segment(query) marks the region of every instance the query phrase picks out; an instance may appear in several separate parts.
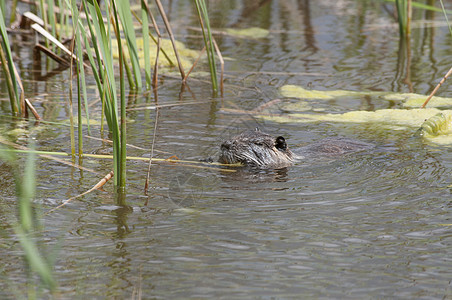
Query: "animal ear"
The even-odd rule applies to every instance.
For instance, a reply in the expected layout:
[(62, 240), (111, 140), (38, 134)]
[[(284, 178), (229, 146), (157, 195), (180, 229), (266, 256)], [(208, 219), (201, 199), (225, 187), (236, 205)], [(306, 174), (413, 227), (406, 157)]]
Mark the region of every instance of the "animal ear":
[(275, 147), (280, 150), (284, 151), (287, 150), (287, 144), (284, 137), (280, 136), (278, 136), (275, 141)]

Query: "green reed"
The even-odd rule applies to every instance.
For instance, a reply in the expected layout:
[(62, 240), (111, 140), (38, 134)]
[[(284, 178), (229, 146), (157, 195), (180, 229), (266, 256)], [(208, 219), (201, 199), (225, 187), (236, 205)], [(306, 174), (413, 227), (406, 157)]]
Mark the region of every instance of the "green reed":
[[(124, 55), (119, 27), (118, 14), (117, 8), (114, 2), (112, 4), (115, 30), (118, 47), (119, 60), (120, 82), (120, 110), (121, 114), (120, 127), (120, 152), (119, 163), (121, 172), (118, 186), (123, 190), (125, 189), (126, 177), (126, 160), (127, 156), (126, 151), (126, 111), (125, 90), (125, 86), (123, 70), (126, 65), (124, 62)], [(129, 26), (129, 30), (125, 30), (125, 32), (129, 52), (134, 52), (130, 54), (133, 58), (132, 61), (136, 60), (133, 68), (135, 72), (134, 74), (138, 84), (138, 87), (141, 87), (141, 77), (134, 31), (128, 1), (120, 1), (120, 3), (127, 3), (127, 5), (123, 5), (118, 7), (121, 20), (127, 19), (122, 23), (124, 28)], [(123, 24), (131, 22), (126, 26)], [(138, 69), (138, 79), (136, 72)]]
[(410, 36), (411, 32), (411, 0), (395, 0), (396, 4), (398, 20), (400, 37), (401, 36)]
[(35, 192), (35, 154), (30, 154), (27, 160), (23, 176), (16, 176), (16, 189), (18, 188), (17, 194), (19, 195), (19, 211), (20, 225), (16, 228), (16, 232), (19, 238), (20, 243), (25, 253), (25, 262), (31, 271), (36, 272), (45, 286), (53, 291), (56, 287), (56, 282), (52, 274), (52, 268), (45, 258), (33, 239), (32, 234), (39, 226), (33, 212), (32, 203)]
[[(126, 122), (125, 81), (127, 76), (129, 89), (142, 89), (141, 70), (131, 8), (128, 1), (108, 0), (103, 3), (102, 8), (96, 0), (40, 0), (38, 7), (45, 26), (51, 33), (45, 36), (45, 42), (48, 49), (50, 43), (62, 47), (57, 41), (67, 34), (68, 23), (72, 25), (73, 35), (72, 49), (73, 57), (72, 62), (75, 67), (76, 73), (78, 124), (78, 152), (81, 157), (83, 150), (83, 133), (82, 114), (86, 115), (89, 134), (90, 132), (86, 76), (87, 66), (93, 75), (102, 101), (102, 111), (112, 136), (114, 161), (115, 185), (124, 187), (126, 175)], [(160, 50), (169, 62), (169, 58), (160, 46), (160, 34), (158, 28), (154, 28), (158, 36), (158, 41), (149, 32), (149, 18), (156, 24), (146, 0), (141, 0), (141, 16), (143, 24), (142, 32), (144, 43), (144, 54), (150, 53), (149, 36), (157, 43), (157, 54), (153, 77), (150, 56), (144, 55), (144, 71), (147, 88), (156, 87), (159, 54)], [(2, 66), (8, 79), (12, 110), (14, 114), (20, 114), (21, 107), (18, 87), (10, 49), (2, 14), (2, 21), (0, 25), (2, 37), (2, 45), (0, 53), (3, 62)], [(195, 0), (206, 46), (212, 81), (212, 88), (215, 94), (218, 90), (213, 39), (211, 34), (206, 5), (203, 0)], [(156, 0), (156, 4), (163, 19), (173, 45), (182, 79), (186, 79), (177, 51), (169, 23), (160, 1)], [(113, 43), (117, 43), (119, 58), (119, 77), (115, 75), (115, 69), (118, 65), (118, 60), (113, 59), (112, 47)], [(71, 130), (71, 137), (72, 153), (75, 154), (75, 131)], [(79, 10), (83, 10), (87, 18), (81, 18)], [(82, 62), (85, 55), (88, 59), (89, 63)]]
[[(139, 63), (138, 46), (137, 48), (136, 38), (131, 11), (130, 5), (129, 1), (112, 1), (115, 19), (119, 15), (125, 38), (133, 70), (134, 80), (135, 80), (136, 88), (142, 88), (141, 71)], [(117, 31), (118, 48), (120, 44), (119, 23), (116, 19)], [(131, 84), (129, 81), (129, 85)]]
[[(120, 187), (125, 178), (125, 169), (121, 170), (122, 163), (121, 160), (121, 153), (127, 149), (121, 149), (120, 136), (127, 134), (121, 131), (118, 121), (118, 111), (117, 106), (118, 98), (117, 96), (116, 81), (114, 73), (114, 63), (113, 56), (110, 50), (112, 42), (111, 33), (111, 22), (104, 23), (101, 9), (96, 1), (89, 2), (85, 0), (82, 2), (86, 12), (91, 18), (87, 18), (87, 22), (92, 38), (92, 45), (96, 52), (96, 63), (92, 54), (89, 54), (91, 66), (92, 69), (98, 69), (94, 74), (100, 78), (96, 79), (97, 86), (103, 100), (103, 105), (105, 105), (105, 109), (104, 113), (106, 118), (109, 129), (112, 133), (114, 165), (115, 181), (115, 186)], [(121, 75), (120, 79), (122, 88), (124, 79)], [(118, 38), (118, 47), (120, 47), (121, 40)], [(87, 52), (91, 51), (87, 43)], [(110, 4), (113, 6), (115, 5), (112, 1)]]
[(218, 91), (218, 84), (216, 68), (215, 59), (215, 49), (213, 45), (213, 40), (211, 32), (207, 9), (206, 5), (204, 0), (195, 0), (195, 2), (202, 32), (207, 54), (209, 67), (211, 76), (212, 89), (214, 94), (216, 95)]
[[(20, 244), (24, 252), (24, 258), (25, 268), (28, 272), (28, 278), (31, 279), (34, 274), (38, 275), (42, 286), (48, 289), (52, 292), (56, 290), (56, 281), (53, 276), (52, 265), (35, 242), (36, 234), (40, 229), (32, 201), (35, 195), (35, 177), (35, 158), (36, 154), (32, 151), (29, 153), (23, 173), (21, 174), (15, 150), (11, 151), (6, 151), (9, 149), (0, 148), (0, 158), (8, 163), (13, 171), (14, 178), (16, 189), (16, 196), (18, 200), (18, 223), (14, 228), (15, 232), (19, 239)], [(36, 288), (31, 281), (28, 283), (27, 298), (31, 299), (36, 298)]]
[[(448, 12), (445, 8), (442, 0), (440, 0), (441, 8), (445, 18), (446, 22), (448, 25), (449, 32), (451, 35), (452, 37), (452, 28), (447, 15), (448, 13)], [(449, 13), (451, 13), (450, 10)]]
[[(150, 51), (149, 42), (150, 44), (149, 31), (148, 12), (148, 8), (147, 4), (145, 0), (141, 0), (141, 16), (143, 43), (143, 47), (144, 53), (149, 53)], [(144, 62), (146, 86), (149, 89), (152, 85), (151, 64), (149, 55), (144, 55)]]
[[(90, 127), (88, 105), (88, 100), (86, 86), (85, 81), (85, 72), (83, 60), (83, 55), (81, 31), (84, 31), (79, 22), (79, 13), (74, 1), (72, 1), (72, 6), (71, 8), (73, 23), (74, 40), (76, 49), (76, 56), (78, 59), (76, 60), (77, 88), (77, 95), (78, 125), (78, 152), (81, 156), (83, 152), (83, 130), (82, 111), (84, 105), (86, 118), (87, 126), (88, 133), (90, 134)], [(82, 105), (82, 97), (84, 101)], [(71, 50), (74, 52), (74, 49)]]
[(10, 47), (10, 43), (8, 37), (5, 24), (3, 11), (0, 7), (0, 33), (1, 37), (0, 52), (0, 60), (2, 69), (4, 73), (9, 95), (11, 108), (13, 115), (20, 115), (23, 113), (22, 110), (21, 99), (18, 86), (16, 73)]

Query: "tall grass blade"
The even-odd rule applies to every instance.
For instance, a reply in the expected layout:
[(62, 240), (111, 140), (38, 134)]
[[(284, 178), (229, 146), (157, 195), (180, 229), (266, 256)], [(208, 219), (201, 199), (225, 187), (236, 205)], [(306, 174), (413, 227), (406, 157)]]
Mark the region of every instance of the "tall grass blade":
[(36, 272), (46, 287), (52, 291), (54, 291), (56, 287), (56, 282), (52, 274), (51, 268), (46, 260), (42, 256), (39, 249), (31, 238), (20, 228), (16, 228), (16, 234), (18, 235), (20, 243), (25, 253), (26, 262), (28, 263), (32, 271)]
[[(36, 154), (33, 149), (29, 152), (26, 163), (25, 169), (22, 176), (19, 172), (19, 168), (15, 154), (16, 150), (8, 151), (13, 149), (5, 149), (0, 146), (0, 158), (9, 162), (12, 166), (14, 174), (16, 190), (16, 195), (18, 199), (19, 221), (17, 225), (14, 229), (19, 239), (20, 244), (24, 252), (25, 263), (31, 271), (37, 274), (46, 288), (52, 291), (56, 289), (56, 282), (53, 276), (51, 266), (48, 262), (42, 255), (40, 250), (33, 239), (33, 233), (37, 226), (36, 219), (33, 212), (32, 201), (35, 195), (35, 160)], [(33, 291), (29, 288), (29, 295), (35, 295)]]
[[(0, 12), (6, 12), (5, 1), (0, 1)], [(10, 20), (13, 19), (14, 21), (13, 17), (13, 16), (14, 15), (14, 19), (15, 18), (15, 14), (14, 14), (12, 16), (11, 14), (10, 19)], [(10, 25), (13, 22), (13, 21), (10, 21)], [(14, 1), (18, 2), (16, 0)], [(3, 18), (3, 13), (2, 16)]]
[[(95, 43), (100, 50), (96, 50), (97, 56), (96, 55), (99, 77), (98, 87), (100, 93), (104, 99), (105, 109), (104, 113), (110, 130), (112, 133), (114, 165), (115, 181), (115, 186), (120, 186), (122, 179), (122, 174), (121, 167), (124, 163), (121, 162), (121, 156), (120, 129), (118, 121), (117, 100), (117, 96), (116, 87), (113, 64), (113, 56), (111, 50), (111, 42), (109, 24), (111, 23), (104, 24), (101, 11), (97, 2), (84, 0), (83, 4), (87, 6), (93, 22), (88, 21), (92, 33), (93, 47)], [(116, 9), (113, 2), (112, 8), (114, 12)], [(93, 68), (95, 68), (91, 58), (90, 60)], [(119, 37), (116, 42), (121, 43)], [(122, 47), (119, 43), (117, 47)], [(123, 57), (121, 52), (120, 59)], [(122, 81), (121, 87), (124, 86)], [(116, 29), (119, 34), (118, 28)], [(94, 29), (91, 28), (91, 24)], [(118, 25), (117, 19), (116, 24)]]
[(29, 233), (32, 229), (34, 225), (34, 218), (33, 214), (31, 201), (34, 197), (35, 191), (35, 168), (34, 166), (36, 157), (36, 153), (30, 153), (28, 157), (24, 173), (21, 179), (17, 173), (16, 175), (16, 194), (19, 195), (19, 216), (21, 228), (25, 233)]
[(145, 67), (144, 65), (145, 70), (146, 88), (148, 89), (152, 86), (151, 77), (151, 65), (149, 53), (150, 51), (150, 47), (149, 30), (148, 13), (147, 6), (148, 8), (147, 1), (148, 0), (141, 0), (142, 32), (143, 41), (144, 61)]
[(204, 0), (195, 0), (198, 15), (201, 27), (206, 48), (211, 77), (212, 89), (214, 94), (217, 94), (218, 90), (218, 85), (216, 68), (215, 59), (215, 50), (213, 44), (213, 40), (210, 28), (210, 24), (208, 16), (207, 8)]
[[(163, 49), (161, 49), (161, 36), (159, 28), (152, 13), (147, 4), (147, 2), (143, 1), (142, 2), (142, 6), (144, 5), (148, 15), (151, 19), (152, 23), (157, 35), (157, 41), (149, 32), (149, 35), (157, 45), (155, 62), (154, 65), (154, 72), (152, 78), (152, 82), (151, 84), (153, 88), (157, 88), (158, 82), (158, 63), (160, 51), (162, 51), (163, 54), (169, 63), (171, 65), (175, 65), (174, 64)], [(185, 81), (186, 79), (186, 75), (183, 80)]]
[[(13, 0), (11, 5), (11, 9), (10, 24), (11, 24), (15, 21), (16, 17), (16, 9), (18, 0)], [(5, 5), (4, 1), (2, 1), (2, 5), (0, 5), (0, 9), (3, 11), (5, 11)]]
[[(46, 28), (48, 28), (48, 21), (47, 14), (47, 10), (44, 3), (44, 0), (40, 0), (39, 3), (41, 15), (41, 19), (42, 19), (44, 23), (43, 27)], [(45, 45), (48, 49), (49, 48), (49, 44), (48, 40), (45, 40)]]
[[(117, 35), (116, 37), (117, 39), (119, 56), (120, 84), (120, 111), (121, 115), (120, 126), (120, 156), (118, 156), (120, 168), (119, 166), (120, 174), (116, 173), (116, 176), (119, 176), (119, 183), (118, 187), (124, 192), (126, 180), (126, 160), (127, 156), (126, 151), (126, 111), (125, 90), (125, 86), (123, 70), (124, 60), (124, 51), (123, 53), (121, 38), (119, 32), (119, 23), (117, 17), (117, 9), (115, 1), (112, 1), (112, 6), (114, 14), (116, 29), (115, 31)], [(138, 73), (140, 73), (139, 66), (138, 64)], [(125, 39), (130, 41), (130, 37)], [(133, 31), (133, 40), (135, 36)], [(141, 86), (141, 78), (140, 80), (140, 88)], [(128, 8), (130, 13), (130, 6), (129, 8)], [(127, 31), (125, 36), (127, 37)], [(135, 45), (136, 48), (136, 42)], [(130, 46), (129, 49), (130, 52)]]
[(9, 39), (7, 34), (3, 11), (0, 8), (0, 36), (1, 34), (0, 55), (1, 65), (5, 76), (9, 95), (10, 99), (11, 110), (13, 115), (17, 115), (21, 114), (19, 102), (19, 92), (16, 79), (13, 62)]
[[(136, 41), (136, 37), (135, 32), (133, 25), (131, 10), (129, 1), (113, 1), (115, 7), (117, 4), (117, 14), (114, 15), (119, 15), (127, 44), (129, 55), (131, 60), (135, 82), (138, 89), (142, 87), (141, 76), (141, 72), (139, 63), (138, 48)], [(120, 35), (118, 41), (121, 41)], [(119, 26), (117, 26), (118, 31), (119, 33)]]
[(30, 266), (31, 270), (37, 273), (43, 282), (50, 290), (54, 290), (56, 286), (56, 283), (52, 275), (52, 272), (50, 267), (46, 261), (41, 255), (39, 250), (31, 237), (31, 233), (36, 224), (32, 209), (32, 204), (31, 200), (34, 198), (35, 192), (35, 153), (30, 153), (27, 160), (23, 178), (19, 178), (19, 176), (16, 172), (16, 184), (17, 194), (19, 197), (19, 211), (20, 225), (16, 229), (20, 242), (25, 254), (26, 263)]
[(405, 36), (407, 23), (407, 0), (396, 0), (397, 15), (398, 17), (399, 31), (400, 37)]
[(445, 8), (442, 0), (440, 0), (441, 7), (446, 21), (447, 22), (449, 31), (452, 37), (452, 28), (450, 23), (448, 19), (447, 12)]
[(78, 141), (79, 155), (83, 154), (83, 135), (82, 112), (82, 95), (84, 102), (84, 108), (86, 117), (88, 134), (90, 134), (90, 127), (87, 96), (85, 74), (84, 66), (83, 61), (83, 51), (82, 46), (81, 31), (85, 31), (83, 27), (79, 21), (79, 12), (75, 4), (72, 9), (73, 27), (75, 40), (75, 44), (77, 49), (77, 57), (81, 58), (77, 62), (77, 82), (78, 87), (77, 91), (78, 95)]
[(56, 20), (54, 10), (54, 0), (49, 0), (47, 1), (48, 15), (48, 20), (51, 31), (52, 36), (56, 37)]

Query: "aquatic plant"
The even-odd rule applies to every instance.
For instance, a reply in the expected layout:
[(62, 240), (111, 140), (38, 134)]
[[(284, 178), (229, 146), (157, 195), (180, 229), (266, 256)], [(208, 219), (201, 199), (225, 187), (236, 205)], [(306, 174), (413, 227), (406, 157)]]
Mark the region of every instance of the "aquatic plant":
[(25, 106), (23, 95), (20, 94), (18, 86), (18, 80), (20, 80), (17, 75), (13, 60), (8, 37), (5, 24), (3, 11), (0, 6), (0, 33), (1, 37), (0, 52), (0, 64), (2, 68), (6, 80), (10, 101), (11, 108), (13, 115), (23, 115)]
[(29, 279), (27, 292), (30, 299), (37, 298), (36, 291), (39, 290), (32, 281), (33, 275), (38, 275), (41, 282), (38, 286), (42, 286), (53, 292), (56, 290), (56, 281), (53, 276), (52, 265), (48, 257), (46, 258), (43, 251), (36, 243), (35, 239), (40, 227), (33, 205), (32, 200), (35, 194), (35, 158), (36, 154), (32, 151), (29, 153), (23, 173), (20, 172), (20, 167), (14, 151), (7, 151), (2, 146), (0, 153), (0, 159), (4, 160), (12, 167), (16, 189), (16, 197), (18, 201), (18, 220), (17, 225), (13, 228), (19, 239), (20, 244), (24, 252), (23, 257), (24, 258), (25, 270), (27, 270)]
[(208, 60), (211, 77), (212, 89), (215, 95), (218, 91), (218, 84), (216, 68), (215, 59), (215, 54), (214, 43), (211, 31), (210, 26), (206, 5), (204, 0), (195, 0), (198, 15), (200, 24), (207, 53)]
[(411, 0), (396, 0), (397, 16), (399, 18), (397, 18), (399, 26), (399, 32), (401, 37), (404, 36), (410, 36), (411, 30), (410, 26), (411, 20), (411, 15), (412, 11)]
[[(52, 51), (56, 50), (65, 53), (72, 57), (71, 64), (75, 66), (77, 97), (78, 129), (78, 156), (83, 156), (83, 123), (81, 115), (85, 114), (89, 134), (90, 126), (85, 77), (85, 68), (90, 68), (94, 77), (102, 102), (102, 113), (105, 117), (113, 142), (113, 167), (115, 175), (115, 185), (119, 187), (125, 187), (126, 167), (126, 145), (125, 76), (128, 80), (128, 89), (139, 90), (142, 86), (141, 75), (140, 56), (144, 57), (146, 88), (157, 87), (159, 51), (172, 64), (171, 60), (165, 51), (160, 48), (161, 35), (146, 0), (141, 0), (141, 20), (135, 16), (143, 24), (142, 35), (144, 52), (149, 53), (149, 36), (157, 43), (157, 53), (153, 76), (151, 80), (151, 63), (148, 55), (140, 55), (134, 26), (132, 19), (132, 11), (128, 1), (106, 1), (101, 7), (97, 1), (83, 0), (79, 3), (68, 0), (48, 1), (40, 0), (38, 6), (42, 21), (36, 16), (40, 24), (33, 24), (32, 28), (45, 37), (45, 46), (37, 45), (54, 59), (63, 59)], [(2, 49), (6, 49), (2, 66), (8, 79), (12, 110), (14, 114), (21, 114), (25, 104), (18, 104), (19, 91), (13, 70), (14, 66), (7, 37), (5, 24), (1, 21)], [(215, 49), (208, 18), (206, 5), (203, 0), (196, 3), (206, 45), (214, 94), (218, 89), (214, 53)], [(184, 72), (170, 24), (160, 1), (156, 0), (155, 4), (163, 20), (171, 41), (183, 82), (187, 80), (188, 73)], [(64, 36), (60, 33), (68, 28), (72, 27), (72, 42), (69, 51), (59, 40)], [(71, 152), (75, 156), (75, 130), (71, 127)], [(159, 38), (155, 39), (149, 32), (149, 17)], [(72, 96), (69, 102), (70, 108), (72, 125)], [(79, 10), (83, 10), (87, 17), (82, 19)], [(84, 54), (88, 58), (89, 64), (83, 62)], [(115, 76), (115, 67), (119, 68), (119, 76)]]
[[(89, 59), (100, 95), (101, 95), (105, 115), (109, 129), (112, 133), (113, 147), (113, 160), (115, 179), (115, 186), (125, 188), (125, 159), (126, 153), (125, 140), (126, 136), (125, 119), (125, 88), (123, 72), (123, 57), (118, 20), (116, 12), (117, 9), (114, 1), (110, 2), (108, 15), (112, 14), (111, 20), (114, 24), (108, 22), (104, 24), (103, 16), (100, 7), (96, 1), (88, 1), (84, 0), (83, 5), (86, 14), (92, 18), (87, 18), (87, 23), (92, 37), (91, 41), (96, 53), (95, 60), (90, 48), (86, 46)], [(121, 108), (121, 126), (119, 122), (117, 105), (118, 101), (116, 82), (114, 71), (114, 63), (112, 54), (110, 50), (112, 41), (111, 34), (111, 26), (114, 26), (114, 30), (119, 51), (120, 86)], [(87, 36), (82, 34), (84, 41), (88, 43)]]

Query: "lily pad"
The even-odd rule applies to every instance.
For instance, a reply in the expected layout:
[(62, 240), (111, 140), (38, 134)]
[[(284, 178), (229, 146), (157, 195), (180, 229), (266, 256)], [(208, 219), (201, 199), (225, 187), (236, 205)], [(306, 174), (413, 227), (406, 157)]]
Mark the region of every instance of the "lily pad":
[(269, 31), (268, 30), (256, 27), (250, 27), (252, 28), (240, 29), (226, 29), (226, 32), (230, 35), (239, 37), (252, 38), (258, 39), (267, 37), (269, 35)]
[[(280, 93), (285, 97), (305, 99), (311, 99), (330, 100), (343, 97), (360, 97), (364, 96), (375, 97), (390, 101), (398, 101), (403, 102), (403, 106), (412, 108), (419, 107), (424, 103), (428, 96), (412, 93), (397, 93), (391, 92), (369, 91), (360, 91), (338, 90), (327, 91), (313, 90), (307, 90), (300, 86), (292, 85), (286, 85), (280, 88)], [(428, 107), (443, 107), (452, 106), (452, 98), (433, 96), (428, 105)]]

